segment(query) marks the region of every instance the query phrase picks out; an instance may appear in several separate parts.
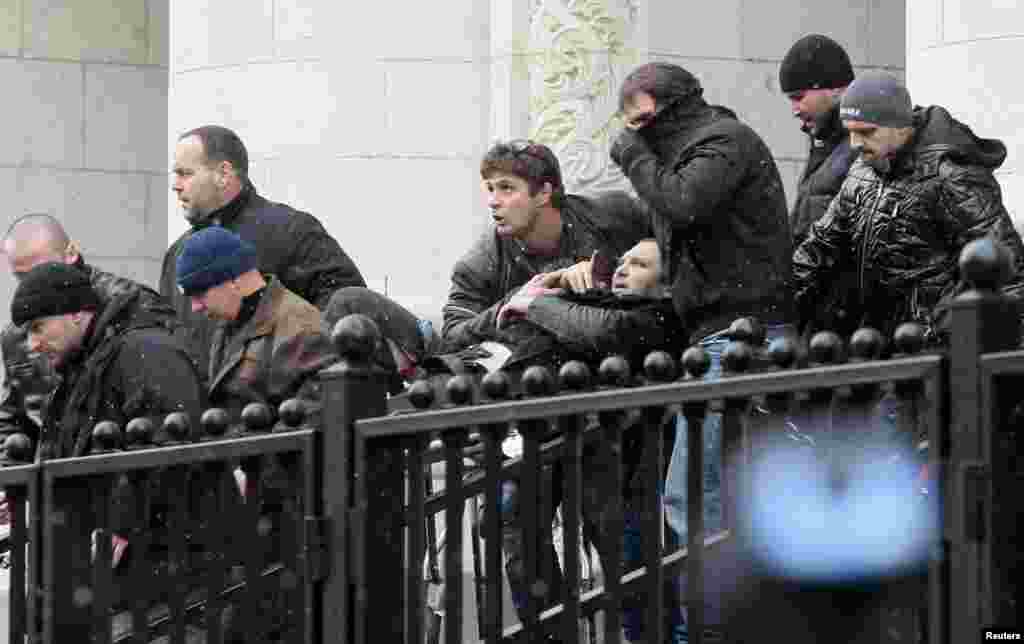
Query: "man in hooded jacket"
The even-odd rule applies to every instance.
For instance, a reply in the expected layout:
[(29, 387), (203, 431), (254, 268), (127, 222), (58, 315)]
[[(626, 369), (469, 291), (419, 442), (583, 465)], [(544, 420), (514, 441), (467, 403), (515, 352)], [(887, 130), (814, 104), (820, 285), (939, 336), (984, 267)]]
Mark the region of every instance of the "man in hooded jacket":
[(840, 113), (854, 149), (861, 151), (840, 191), (823, 218), (811, 226), (809, 235), (794, 253), (793, 274), (796, 301), (803, 320), (816, 317), (821, 295), (833, 287), (835, 274), (846, 271), (856, 276), (856, 318), (860, 326), (873, 326), (889, 338), (900, 323), (914, 321), (924, 325), (932, 342), (941, 339), (941, 314), (948, 302), (963, 289), (958, 268), (959, 253), (969, 241), (988, 236), (1005, 246), (1014, 255), (1013, 274), (1003, 291), (1020, 296), (1024, 282), (1024, 246), (1003, 204), (1000, 189), (993, 172), (1006, 158), (1006, 147), (998, 140), (981, 138), (939, 106), (913, 108), (908, 91), (899, 80), (883, 72), (861, 76), (850, 85), (841, 101)]

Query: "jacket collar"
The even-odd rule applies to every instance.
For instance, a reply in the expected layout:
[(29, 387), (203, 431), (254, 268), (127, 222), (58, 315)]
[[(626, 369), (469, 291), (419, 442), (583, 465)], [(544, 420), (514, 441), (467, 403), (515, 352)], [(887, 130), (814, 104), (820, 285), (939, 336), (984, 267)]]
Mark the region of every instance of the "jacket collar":
[(212, 212), (200, 222), (194, 222), (192, 225), (193, 230), (199, 230), (211, 225), (218, 225), (225, 226), (233, 222), (241, 212), (257, 194), (256, 190), (250, 181), (246, 180), (240, 192), (234, 199), (223, 206), (219, 209)]
[(219, 322), (213, 336), (210, 356), (212, 357), (209, 367), (210, 383), (209, 389), (211, 393), (230, 371), (239, 363), (248, 343), (255, 339), (270, 334), (273, 329), (273, 315), (278, 303), (284, 297), (284, 289), (277, 277), (272, 277), (266, 288), (254, 314), (249, 321), (228, 338), (230, 322)]

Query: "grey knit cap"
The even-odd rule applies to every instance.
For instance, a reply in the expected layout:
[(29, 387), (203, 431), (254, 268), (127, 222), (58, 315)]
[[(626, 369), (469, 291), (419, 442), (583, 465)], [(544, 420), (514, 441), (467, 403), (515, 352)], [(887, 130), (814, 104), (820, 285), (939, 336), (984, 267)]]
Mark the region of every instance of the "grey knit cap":
[(907, 89), (898, 79), (889, 74), (881, 72), (870, 72), (857, 77), (844, 92), (840, 104), (840, 117), (845, 120), (861, 121), (885, 127), (894, 127), (899, 128), (912, 126), (913, 106)]

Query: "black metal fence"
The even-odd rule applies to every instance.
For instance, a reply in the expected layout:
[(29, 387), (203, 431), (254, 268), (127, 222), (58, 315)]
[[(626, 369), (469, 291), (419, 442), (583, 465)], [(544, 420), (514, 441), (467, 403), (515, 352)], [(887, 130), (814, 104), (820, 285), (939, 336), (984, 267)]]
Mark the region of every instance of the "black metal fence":
[[(469, 632), (487, 641), (621, 642), (624, 621), (642, 622), (645, 642), (669, 641), (673, 610), (685, 605), (689, 641), (755, 641), (769, 631), (789, 640), (973, 642), (983, 625), (1015, 623), (1020, 564), (1015, 528), (1020, 519), (1018, 430), (1024, 417), (1024, 366), (1017, 303), (997, 294), (1001, 274), (998, 253), (981, 242), (965, 252), (960, 267), (973, 286), (948, 312), (948, 350), (932, 350), (918, 325), (905, 325), (889, 340), (866, 328), (845, 341), (830, 333), (817, 334), (806, 345), (786, 337), (766, 345), (755, 321), (737, 321), (718, 381), (705, 380), (710, 359), (697, 347), (679, 358), (654, 352), (639, 366), (611, 356), (594, 369), (572, 361), (553, 374), (538, 366), (511, 380), (500, 371), (481, 378), (454, 376), (440, 387), (418, 382), (406, 393), (412, 409), (390, 414), (385, 380), (369, 363), (379, 336), (370, 320), (354, 315), (339, 322), (334, 335), (344, 360), (320, 375), (325, 407), (313, 423), (292, 400), (276, 411), (251, 405), (241, 426), (229, 428), (222, 410), (207, 410), (199, 432), (172, 414), (159, 429), (141, 418), (121, 428), (103, 422), (94, 429), (94, 455), (31, 464), (32, 444), (21, 434), (7, 437), (0, 483), (11, 512), (9, 642), (424, 642), (437, 637), (440, 618), (446, 642), (461, 642)], [(871, 480), (897, 480), (891, 457), (927, 473), (888, 497), (869, 491), (868, 506), (891, 508), (876, 515), (807, 514), (814, 498), (847, 499), (865, 462)], [(665, 472), (681, 417), (687, 428), (686, 543), (679, 543), (664, 521)], [(703, 419), (721, 414), (721, 527), (705, 526)], [(864, 539), (891, 542), (900, 529), (912, 536), (901, 557), (844, 569), (851, 556), (820, 549), (832, 538), (857, 548)], [(864, 515), (883, 523), (912, 505), (927, 507), (922, 524), (864, 535)], [(510, 529), (521, 539), (520, 582), (513, 611), (505, 588)], [(595, 547), (602, 568), (596, 585), (584, 585), (580, 553)], [(555, 552), (550, 521), (558, 506), (561, 517), (560, 562)], [(823, 497), (804, 494), (820, 474), (825, 477)], [(444, 551), (438, 551), (435, 517), (446, 525)], [(437, 575), (444, 579), (442, 597), (427, 599)], [(465, 628), (467, 591), (478, 623)], [(517, 486), (517, 509), (507, 508), (509, 482)], [(521, 453), (503, 448), (509, 435), (521, 438)], [(443, 464), (444, 489), (433, 488), (437, 464)], [(800, 558), (800, 545), (818, 548), (817, 556)], [(683, 596), (673, 596), (679, 578), (686, 578)], [(801, 460), (772, 460), (795, 452)], [(465, 521), (474, 525), (465, 544)]]

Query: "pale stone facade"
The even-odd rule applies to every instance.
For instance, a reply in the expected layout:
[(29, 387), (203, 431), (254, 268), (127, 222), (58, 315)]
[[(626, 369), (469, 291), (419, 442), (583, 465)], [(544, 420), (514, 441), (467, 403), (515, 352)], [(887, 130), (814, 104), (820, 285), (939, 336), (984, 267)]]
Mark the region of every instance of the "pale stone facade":
[[(165, 137), (167, 118), (168, 0), (0, 0), (0, 84), (4, 89), (4, 118), (0, 133), (0, 192), (3, 196), (1, 221), (4, 229), (17, 217), (28, 212), (46, 212), (58, 217), (81, 244), (88, 260), (106, 269), (155, 284), (167, 236), (167, 150)], [(8, 305), (14, 286), (5, 266), (0, 272), (0, 322), (9, 319)]]

